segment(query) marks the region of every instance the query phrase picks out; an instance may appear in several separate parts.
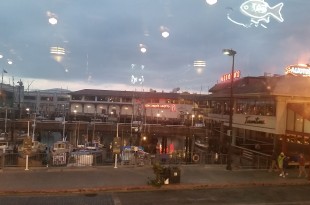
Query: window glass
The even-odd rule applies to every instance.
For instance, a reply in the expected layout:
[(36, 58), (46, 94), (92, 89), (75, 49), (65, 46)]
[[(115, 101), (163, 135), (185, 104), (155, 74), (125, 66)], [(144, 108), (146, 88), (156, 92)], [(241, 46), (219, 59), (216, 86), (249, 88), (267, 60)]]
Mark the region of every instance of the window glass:
[(85, 96), (84, 99), (86, 101), (95, 101), (96, 97), (94, 96)]
[(53, 101), (53, 97), (41, 97), (41, 99), (40, 97), (41, 101)]
[(294, 131), (294, 129), (295, 115), (294, 111), (293, 111), (290, 109), (288, 109), (287, 114), (287, 122), (286, 129), (290, 131)]
[(103, 101), (107, 102), (109, 99), (107, 96), (98, 96), (97, 99), (97, 101)]
[(24, 99), (27, 100), (36, 100), (36, 96), (24, 96)]
[(59, 97), (58, 96), (57, 101), (68, 101), (69, 99), (70, 98), (63, 97)]
[(122, 102), (132, 103), (130, 102), (132, 102), (132, 98), (124, 97), (122, 98)]
[(121, 97), (120, 99), (120, 97), (116, 97), (112, 96), (114, 97), (109, 97), (109, 102), (120, 102)]
[(82, 100), (82, 96), (78, 95), (72, 95), (71, 99), (72, 97), (72, 100)]
[(304, 120), (304, 132), (306, 133), (310, 133), (310, 121), (308, 120)]
[(296, 113), (295, 116), (296, 116), (295, 121), (295, 131), (300, 132), (302, 132), (303, 124), (303, 117), (300, 115)]
[(256, 115), (271, 116), (275, 116), (276, 110), (276, 105), (274, 100), (270, 99), (237, 99), (236, 102), (236, 112), (237, 114)]

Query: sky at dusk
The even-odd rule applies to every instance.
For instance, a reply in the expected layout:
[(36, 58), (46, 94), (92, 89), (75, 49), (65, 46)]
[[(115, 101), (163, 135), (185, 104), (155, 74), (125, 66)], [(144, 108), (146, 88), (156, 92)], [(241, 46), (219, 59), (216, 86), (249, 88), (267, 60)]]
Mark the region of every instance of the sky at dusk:
[[(208, 89), (220, 81), (221, 75), (231, 72), (232, 57), (223, 55), (222, 50), (228, 48), (236, 51), (235, 62), (235, 69), (240, 71), (242, 76), (261, 76), (265, 74), (284, 74), (287, 65), (302, 63), (310, 63), (310, 29), (309, 25), (310, 13), (310, 0), (219, 0), (211, 6), (204, 0), (46, 0), (2, 0), (0, 10), (0, 53), (3, 57), (0, 61), (4, 84), (16, 84), (19, 80), (23, 81), (26, 90), (61, 88), (73, 91), (84, 89), (126, 90), (153, 90), (169, 92), (176, 88), (182, 91), (201, 93), (208, 93)], [(194, 61), (205, 61), (205, 66), (194, 67)], [(54, 25), (49, 22), (50, 17), (58, 20)], [(165, 38), (161, 35), (163, 31), (169, 32), (169, 36)], [(146, 49), (146, 53), (140, 52), (142, 47)], [(52, 47), (56, 47), (57, 54)]]

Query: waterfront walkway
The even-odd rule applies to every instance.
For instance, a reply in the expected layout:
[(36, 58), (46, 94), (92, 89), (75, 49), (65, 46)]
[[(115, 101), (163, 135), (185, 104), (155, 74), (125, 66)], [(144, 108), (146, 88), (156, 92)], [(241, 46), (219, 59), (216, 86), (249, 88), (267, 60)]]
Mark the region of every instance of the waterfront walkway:
[(155, 177), (151, 166), (140, 167), (126, 166), (121, 166), (114, 169), (114, 166), (94, 167), (74, 167), (32, 168), (27, 171), (21, 168), (16, 168), (0, 170), (0, 194), (21, 194), (32, 193), (42, 194), (47, 193), (51, 194), (78, 193), (108, 192), (131, 191), (148, 191), (161, 190), (194, 189), (216, 188), (240, 186), (275, 186), (309, 184), (310, 182), (305, 178), (298, 178), (298, 169), (290, 169), (287, 178), (280, 177), (276, 172), (269, 172), (266, 170), (246, 170), (238, 169), (230, 171), (226, 170), (224, 165), (183, 165), (178, 168), (180, 168), (180, 183), (163, 185), (159, 188), (147, 184), (149, 178), (154, 179)]

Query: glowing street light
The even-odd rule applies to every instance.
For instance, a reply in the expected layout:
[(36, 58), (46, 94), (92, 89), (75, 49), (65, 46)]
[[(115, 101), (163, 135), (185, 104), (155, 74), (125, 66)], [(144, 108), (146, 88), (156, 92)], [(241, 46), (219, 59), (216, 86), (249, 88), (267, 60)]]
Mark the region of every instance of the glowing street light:
[(233, 108), (234, 104), (233, 99), (233, 90), (234, 72), (234, 66), (235, 56), (237, 52), (231, 49), (223, 49), (223, 54), (225, 55), (232, 56), (232, 66), (230, 78), (230, 102), (229, 121), (229, 130), (227, 134), (228, 140), (228, 147), (227, 160), (227, 164), (226, 169), (228, 170), (232, 170), (231, 163), (231, 148), (232, 134), (232, 130), (233, 112)]
[(74, 119), (76, 122), (76, 117), (77, 111), (76, 109), (72, 112), (74, 112)]

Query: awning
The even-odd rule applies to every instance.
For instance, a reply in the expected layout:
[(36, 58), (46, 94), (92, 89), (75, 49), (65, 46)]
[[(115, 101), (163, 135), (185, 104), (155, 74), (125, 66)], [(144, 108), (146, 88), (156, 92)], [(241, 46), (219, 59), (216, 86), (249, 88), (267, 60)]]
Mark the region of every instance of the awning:
[(302, 103), (289, 103), (287, 107), (292, 110), (296, 113), (300, 115), (305, 119), (310, 120), (310, 104)]

